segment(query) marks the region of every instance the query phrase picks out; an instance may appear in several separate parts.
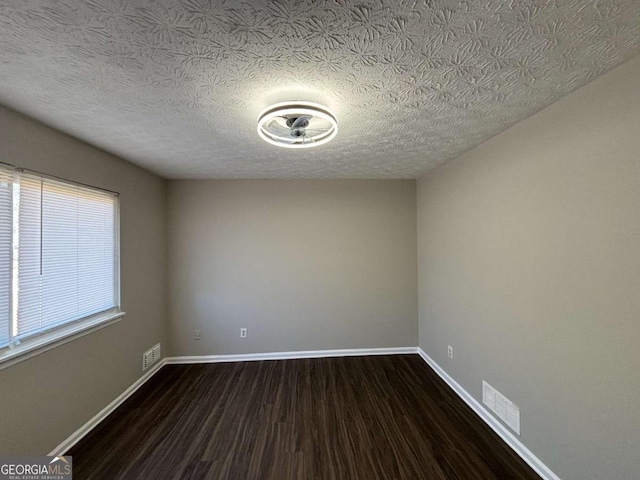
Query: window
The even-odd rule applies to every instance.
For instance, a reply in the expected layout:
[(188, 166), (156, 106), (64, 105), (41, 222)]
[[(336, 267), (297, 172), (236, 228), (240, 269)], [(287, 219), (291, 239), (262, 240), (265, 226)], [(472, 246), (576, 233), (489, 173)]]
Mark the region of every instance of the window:
[(92, 326), (119, 314), (118, 205), (118, 198), (116, 194), (15, 169), (0, 168), (0, 348), (4, 353), (38, 344), (51, 333), (59, 340), (61, 330), (66, 336), (86, 327), (87, 322)]

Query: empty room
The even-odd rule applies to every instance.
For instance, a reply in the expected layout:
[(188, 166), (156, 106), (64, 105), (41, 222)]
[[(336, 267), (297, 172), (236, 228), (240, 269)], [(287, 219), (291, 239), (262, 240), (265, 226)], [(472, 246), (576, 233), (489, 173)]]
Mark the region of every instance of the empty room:
[(640, 3), (636, 0), (499, 1), (401, 0), (0, 0), (0, 479), (25, 480), (421, 480), (640, 480)]

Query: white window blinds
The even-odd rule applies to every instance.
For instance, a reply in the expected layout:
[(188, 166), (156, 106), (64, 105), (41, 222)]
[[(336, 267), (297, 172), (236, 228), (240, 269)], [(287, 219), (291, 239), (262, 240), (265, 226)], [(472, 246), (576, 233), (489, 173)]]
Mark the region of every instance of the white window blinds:
[(12, 250), (12, 173), (0, 168), (0, 347), (6, 345), (10, 342), (11, 310)]
[(0, 186), (0, 222), (4, 226), (5, 208), (9, 222), (9, 277), (14, 279), (7, 284), (3, 276), (5, 272), (4, 261), (5, 235), (0, 231), (0, 315), (4, 315), (3, 302), (5, 297), (12, 300), (9, 304), (8, 327), (3, 328), (8, 338), (3, 341), (0, 332), (0, 345), (42, 333), (55, 327), (118, 308), (117, 210), (117, 196), (111, 193), (26, 173), (13, 172), (13, 188), (6, 202)]

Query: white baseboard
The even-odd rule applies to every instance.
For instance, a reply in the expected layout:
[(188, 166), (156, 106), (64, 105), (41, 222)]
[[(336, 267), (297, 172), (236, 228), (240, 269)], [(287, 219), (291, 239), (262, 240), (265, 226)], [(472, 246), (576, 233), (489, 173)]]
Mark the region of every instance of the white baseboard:
[(418, 347), (397, 347), (395, 348), (342, 349), (340, 350), (325, 350), (282, 352), (244, 354), (218, 355), (191, 356), (169, 357), (164, 360), (168, 364), (220, 363), (227, 362), (236, 362), (293, 359), (356, 356), (381, 355), (418, 354)]
[(158, 372), (165, 363), (165, 359), (161, 359), (158, 363), (153, 366), (144, 374), (115, 399), (54, 449), (48, 456), (62, 456), (67, 452), (101, 422), (119, 406), (125, 401), (152, 377)]
[(430, 357), (420, 348), (418, 348), (418, 353), (422, 358), (449, 386), (489, 427), (516, 453), (539, 475), (545, 480), (560, 480), (560, 478), (554, 473), (539, 459), (514, 435), (501, 423), (479, 402), (472, 396), (449, 375)]

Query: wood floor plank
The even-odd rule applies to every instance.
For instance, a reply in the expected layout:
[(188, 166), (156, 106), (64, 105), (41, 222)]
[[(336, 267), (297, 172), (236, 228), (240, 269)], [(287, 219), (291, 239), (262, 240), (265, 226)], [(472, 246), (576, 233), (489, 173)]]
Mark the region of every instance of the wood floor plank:
[(81, 480), (185, 479), (256, 480), (505, 480), (539, 480), (538, 476), (481, 421), (417, 355), (399, 355), (187, 365), (167, 365), (70, 451), (74, 462), (74, 478)]

